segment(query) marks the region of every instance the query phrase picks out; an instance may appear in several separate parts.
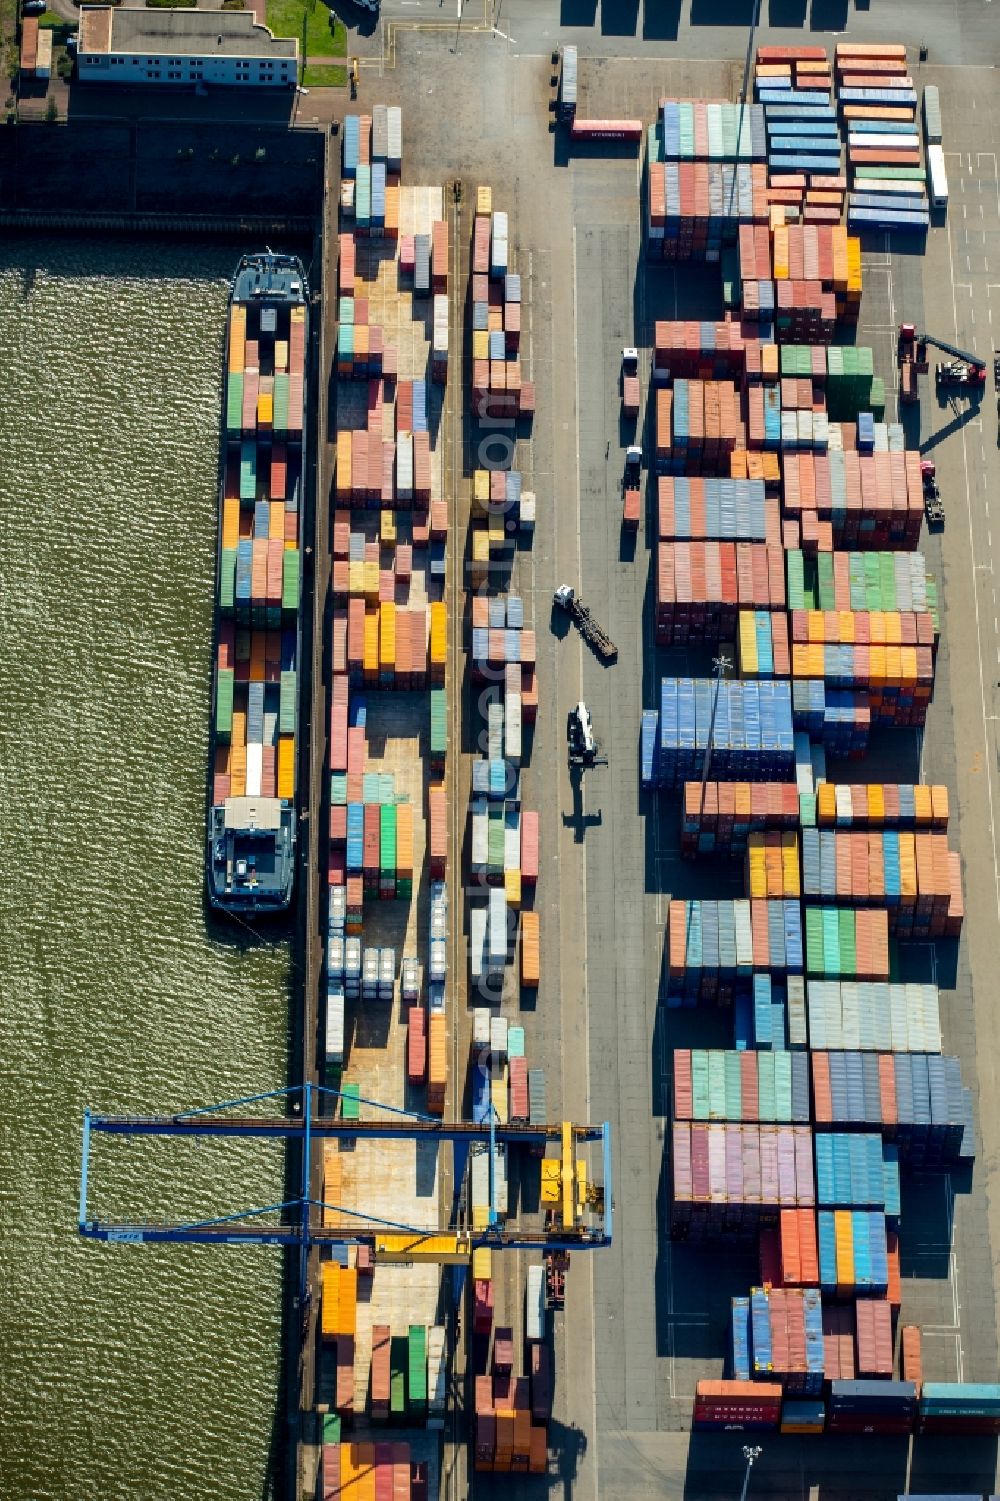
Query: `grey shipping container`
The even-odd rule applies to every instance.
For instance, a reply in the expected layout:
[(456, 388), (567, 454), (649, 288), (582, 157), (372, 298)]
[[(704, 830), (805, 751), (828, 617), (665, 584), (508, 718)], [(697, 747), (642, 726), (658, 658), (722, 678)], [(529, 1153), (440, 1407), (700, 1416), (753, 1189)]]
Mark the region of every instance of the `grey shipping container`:
[(942, 144), (942, 126), (939, 90), (936, 85), (925, 85), (923, 95), (923, 112), (925, 139), (928, 144)]
[(529, 1120), (531, 1126), (539, 1126), (547, 1124), (547, 1107), (545, 1077), (543, 1068), (530, 1068), (528, 1072)]

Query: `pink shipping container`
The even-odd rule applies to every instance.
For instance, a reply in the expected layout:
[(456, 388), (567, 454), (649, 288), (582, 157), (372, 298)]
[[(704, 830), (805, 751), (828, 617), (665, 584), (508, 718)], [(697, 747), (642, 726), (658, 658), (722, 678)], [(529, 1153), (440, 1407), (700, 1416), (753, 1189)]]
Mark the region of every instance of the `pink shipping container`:
[(527, 1060), (523, 1057), (512, 1057), (509, 1061), (509, 1112), (511, 1120), (526, 1121), (529, 1113), (527, 1068)]
[(514, 1355), (513, 1331), (510, 1327), (498, 1326), (494, 1337), (493, 1368), (496, 1375), (509, 1375), (512, 1371)]
[(536, 1423), (547, 1423), (551, 1415), (552, 1401), (552, 1367), (549, 1347), (543, 1343), (533, 1342), (531, 1348), (530, 1382), (531, 1398), (531, 1412)]
[(322, 1491), (323, 1501), (341, 1501), (341, 1448), (339, 1444), (324, 1443), (322, 1447)]
[(521, 820), (521, 874), (522, 882), (537, 882), (539, 871), (539, 813), (535, 810), (523, 810)]

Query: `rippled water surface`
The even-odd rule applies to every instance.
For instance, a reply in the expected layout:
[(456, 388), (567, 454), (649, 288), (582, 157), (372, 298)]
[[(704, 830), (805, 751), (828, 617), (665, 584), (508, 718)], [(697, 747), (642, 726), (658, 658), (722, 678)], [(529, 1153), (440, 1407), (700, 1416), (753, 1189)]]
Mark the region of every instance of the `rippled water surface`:
[[(84, 1244), (76, 1233), (82, 1107), (171, 1109), (283, 1084), (287, 1073), (288, 946), (243, 944), (206, 929), (202, 889), (220, 357), (232, 250), (23, 240), (0, 248), (0, 1072), (0, 1490), (5, 1501), (243, 1501), (266, 1494), (280, 1351), (280, 1263), (276, 1251)], [(271, 1150), (166, 1143), (111, 1143), (94, 1164), (95, 1209), (154, 1217), (224, 1212), (281, 1198), (281, 1162)]]

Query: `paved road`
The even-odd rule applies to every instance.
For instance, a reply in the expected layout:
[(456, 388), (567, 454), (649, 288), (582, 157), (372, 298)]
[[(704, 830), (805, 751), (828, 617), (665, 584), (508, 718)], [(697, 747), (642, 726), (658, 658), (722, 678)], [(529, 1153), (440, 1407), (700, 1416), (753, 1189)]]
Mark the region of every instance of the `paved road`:
[[(746, 51), (753, 0), (462, 0), (462, 25), (493, 25), (517, 52), (541, 54), (564, 42), (576, 43), (584, 55), (742, 59)], [(917, 7), (903, 0), (762, 0), (758, 40), (796, 44), (807, 38), (826, 43), (848, 29), (852, 38), (880, 40), (902, 37), (914, 44), (927, 43), (933, 63), (952, 65), (1000, 62), (1000, 31), (991, 0), (928, 0)], [(459, 0), (382, 0), (380, 20), (419, 23), (456, 20)], [(347, 0), (332, 0), (349, 25), (367, 31), (375, 24)]]

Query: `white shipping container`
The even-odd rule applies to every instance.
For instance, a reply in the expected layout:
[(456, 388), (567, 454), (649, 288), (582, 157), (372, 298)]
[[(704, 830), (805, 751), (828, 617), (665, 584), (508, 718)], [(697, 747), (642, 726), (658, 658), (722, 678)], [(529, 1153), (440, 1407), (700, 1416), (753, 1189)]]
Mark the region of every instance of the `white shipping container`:
[(388, 155), (388, 111), (385, 105), (376, 104), (373, 108), (372, 115), (372, 161), (384, 161)]
[(489, 1202), (489, 1166), (488, 1149), (473, 1147), (471, 1155), (470, 1190), (472, 1208), (486, 1207)]
[(522, 530), (533, 532), (536, 518), (536, 498), (534, 492), (522, 492), (520, 503), (519, 523)]
[(485, 806), (474, 808), (471, 821), (471, 862), (473, 873), (479, 873), (488, 865), (488, 817)]
[[(480, 980), (484, 974), (488, 916), (487, 906), (475, 906), (470, 908), (469, 937), (470, 972), (473, 980)], [(488, 1041), (488, 1023), (487, 1025), (487, 1043)]]
[(401, 143), (401, 109), (396, 106), (389, 106), (387, 112), (388, 163), (394, 170), (399, 170), (401, 165), (402, 148)]
[(248, 743), (246, 747), (246, 796), (251, 797), (261, 797), (263, 755), (263, 744)]
[[(436, 1325), (429, 1328), (427, 1341), (428, 1363), (428, 1409), (430, 1414), (439, 1415), (445, 1412), (447, 1392), (446, 1333), (444, 1326)], [(443, 1418), (436, 1424), (428, 1420), (428, 1426), (443, 1426)]]
[(927, 146), (927, 175), (928, 191), (931, 202), (935, 207), (946, 207), (948, 202), (948, 186), (943, 149), (940, 144), (932, 144)]
[(491, 242), (501, 239), (506, 241), (508, 237), (508, 216), (506, 211), (494, 210), (491, 217)]
[(526, 1338), (530, 1341), (542, 1341), (545, 1337), (545, 1280), (543, 1267), (539, 1265), (530, 1265), (527, 1270), (526, 1289), (526, 1313), (525, 1326)]
[(396, 442), (396, 488), (397, 496), (402, 499), (412, 499), (413, 489), (413, 444), (412, 433), (399, 433)]
[(875, 149), (882, 148), (888, 150), (917, 150), (921, 144), (919, 136), (914, 129), (914, 133), (884, 134), (867, 133), (863, 134), (850, 134), (848, 138), (849, 149)]
[(431, 981), (444, 981), (446, 974), (446, 945), (444, 940), (433, 940), (429, 946), (429, 962), (428, 973)]
[(506, 961), (508, 954), (508, 910), (503, 888), (492, 888), (489, 895), (489, 926), (488, 953), (491, 964), (501, 964)]
[(344, 972), (345, 950), (344, 937), (337, 935), (329, 937), (327, 949), (327, 975), (332, 978), (337, 978), (342, 976)]
[(507, 1165), (506, 1146), (498, 1142), (495, 1148), (494, 1155), (494, 1202), (498, 1215), (506, 1216), (508, 1210)]
[(522, 752), (522, 703), (520, 692), (507, 695), (505, 702), (505, 752), (507, 759), (520, 760)]
[(504, 849), (504, 871), (520, 870), (521, 831), (519, 815), (515, 811), (505, 816)]
[(346, 886), (338, 885), (329, 888), (328, 926), (330, 933), (342, 932), (346, 919)]
[(361, 939), (354, 936), (346, 938), (345, 949), (345, 974), (350, 978), (355, 979), (360, 978), (361, 970)]
[(503, 756), (503, 743), (504, 711), (502, 703), (492, 702), (488, 706), (488, 758), (495, 761)]
[[(473, 1014), (473, 1022), (472, 1039), (473, 1047), (477, 1049), (489, 1047), (490, 1037), (490, 1010), (486, 1007), (475, 1007)], [(485, 919), (486, 908), (472, 909), (479, 912)], [(485, 934), (485, 920), (482, 928)]]
[(507, 1019), (502, 1016), (492, 1015), (490, 1019), (490, 1039), (489, 1043), (491, 1051), (495, 1054), (505, 1055), (507, 1051), (508, 1035), (508, 1026)]
[(344, 1042), (344, 1016), (345, 1000), (343, 986), (339, 984), (328, 987), (325, 1038), (325, 1058), (327, 1063), (339, 1063), (343, 1062)]

